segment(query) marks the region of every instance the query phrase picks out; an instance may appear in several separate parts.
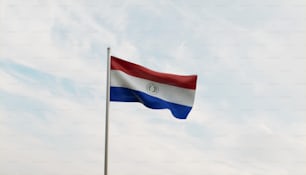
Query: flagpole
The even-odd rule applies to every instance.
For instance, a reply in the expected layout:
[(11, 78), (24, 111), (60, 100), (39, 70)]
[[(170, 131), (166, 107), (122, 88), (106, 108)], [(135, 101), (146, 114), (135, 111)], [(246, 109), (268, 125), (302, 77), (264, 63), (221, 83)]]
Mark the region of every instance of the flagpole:
[(109, 118), (109, 110), (110, 92), (110, 47), (108, 47), (107, 50), (107, 75), (106, 92), (106, 102), (105, 125), (105, 148), (104, 165), (104, 175), (108, 175), (108, 134), (109, 126), (108, 128)]

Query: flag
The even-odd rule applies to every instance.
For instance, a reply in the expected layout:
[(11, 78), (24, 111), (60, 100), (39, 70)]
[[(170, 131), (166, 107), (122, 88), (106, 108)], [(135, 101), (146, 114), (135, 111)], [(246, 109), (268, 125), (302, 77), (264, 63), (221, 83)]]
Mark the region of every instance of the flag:
[(111, 56), (110, 85), (110, 101), (125, 102), (139, 102), (151, 109), (169, 109), (174, 117), (181, 119), (186, 119), (193, 106), (196, 86), (197, 76), (195, 75), (179, 75), (157, 72), (136, 64)]

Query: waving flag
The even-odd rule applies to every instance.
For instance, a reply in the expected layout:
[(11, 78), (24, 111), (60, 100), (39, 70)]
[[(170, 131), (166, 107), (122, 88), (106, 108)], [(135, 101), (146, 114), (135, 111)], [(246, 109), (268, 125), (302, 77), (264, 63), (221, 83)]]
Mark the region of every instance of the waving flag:
[(187, 76), (164, 73), (157, 72), (136, 64), (111, 56), (110, 87), (110, 101), (129, 102), (139, 102), (152, 109), (169, 109), (175, 118), (186, 119), (192, 108), (194, 100), (196, 85), (197, 76), (193, 75)]

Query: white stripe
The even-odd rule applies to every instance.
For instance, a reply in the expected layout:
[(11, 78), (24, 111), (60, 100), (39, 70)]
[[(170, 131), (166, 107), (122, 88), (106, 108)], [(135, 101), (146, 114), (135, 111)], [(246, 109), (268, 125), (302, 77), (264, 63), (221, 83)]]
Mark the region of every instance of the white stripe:
[[(187, 106), (192, 106), (194, 101), (195, 90), (192, 90), (175, 86), (167, 85), (168, 84), (159, 83), (145, 79), (140, 78), (129, 75), (121, 71), (117, 70), (111, 70), (111, 86), (114, 87), (123, 87), (139, 91), (141, 91), (150, 95), (170, 102)], [(154, 91), (154, 87), (157, 87), (157, 92), (153, 92), (149, 91), (148, 89), (150, 88)], [(153, 86), (149, 87), (151, 86), (149, 85), (155, 85)]]

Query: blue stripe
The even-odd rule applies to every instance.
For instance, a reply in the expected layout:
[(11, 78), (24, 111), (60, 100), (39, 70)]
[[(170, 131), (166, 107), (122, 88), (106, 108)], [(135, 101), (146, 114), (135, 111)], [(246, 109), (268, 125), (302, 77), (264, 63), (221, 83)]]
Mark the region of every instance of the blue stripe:
[(143, 104), (147, 107), (154, 109), (169, 109), (173, 115), (175, 117), (179, 119), (186, 119), (188, 114), (191, 110), (192, 107), (169, 102), (149, 95), (143, 92), (132, 90), (127, 88), (119, 87), (111, 87), (110, 90), (110, 101), (129, 102), (139, 102)]

